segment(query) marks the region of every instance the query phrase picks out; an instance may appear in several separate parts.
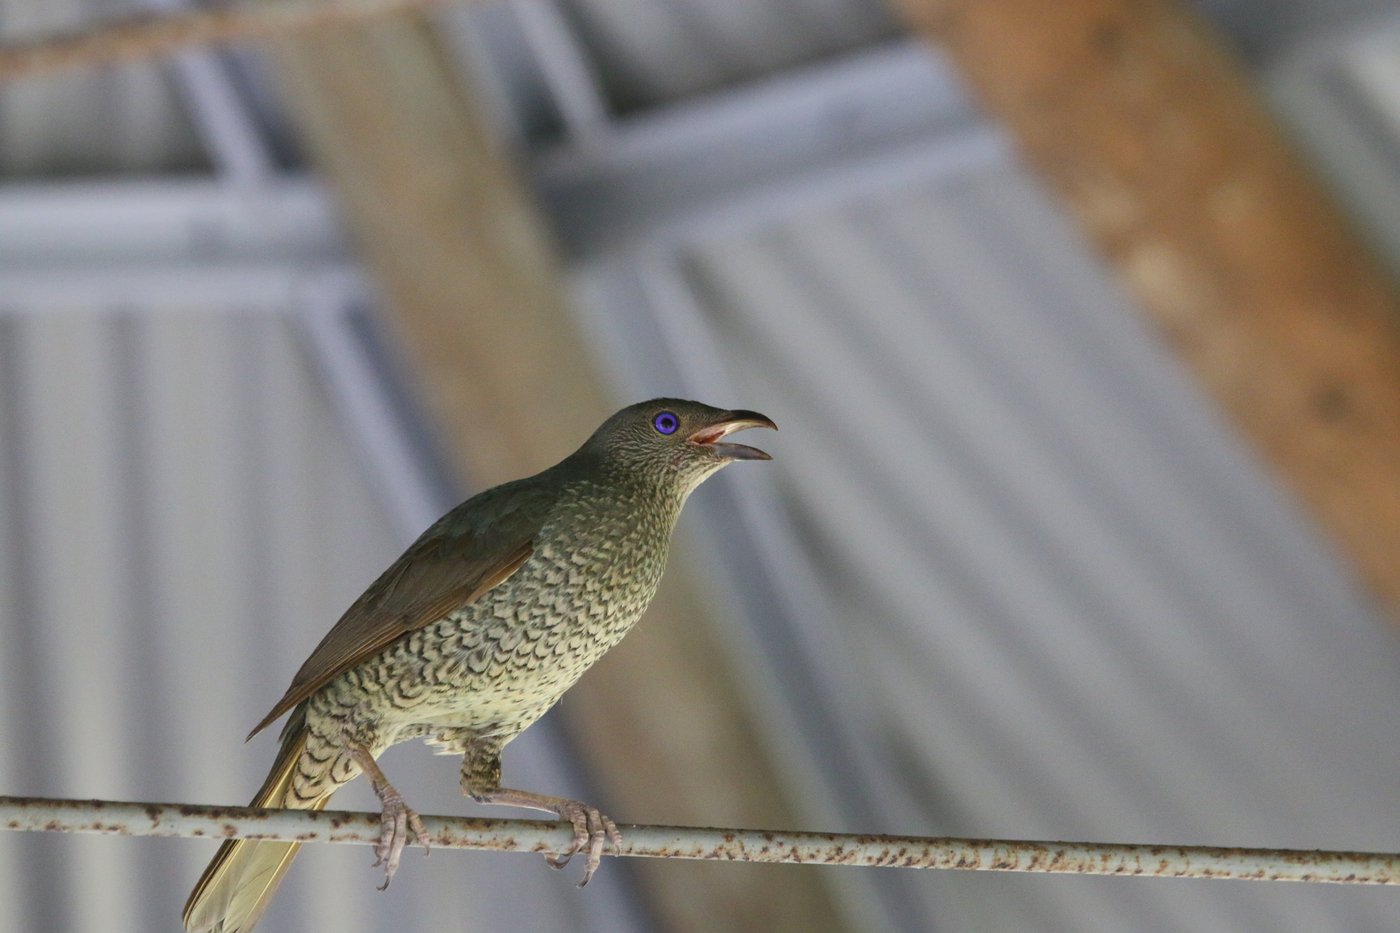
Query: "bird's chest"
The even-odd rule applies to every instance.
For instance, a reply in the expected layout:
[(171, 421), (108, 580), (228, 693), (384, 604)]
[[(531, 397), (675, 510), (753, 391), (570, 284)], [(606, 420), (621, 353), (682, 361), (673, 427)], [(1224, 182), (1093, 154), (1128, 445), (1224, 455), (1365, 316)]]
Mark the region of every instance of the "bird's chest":
[(670, 527), (659, 530), (646, 522), (613, 522), (544, 537), (520, 571), (482, 609), (486, 621), (482, 644), (519, 655), (522, 662), (531, 666), (587, 667), (620, 639), (642, 615), (657, 589), (665, 564)]
[(438, 709), (432, 720), (476, 728), (488, 723), (530, 721), (550, 706), (639, 620), (654, 595), (664, 569), (671, 525), (664, 515), (651, 519), (644, 510), (632, 509), (627, 520), (614, 520), (607, 514), (584, 521), (564, 521), (546, 527), (529, 558), (512, 577), (463, 610), (424, 631), (423, 678), (442, 688), (429, 691)]

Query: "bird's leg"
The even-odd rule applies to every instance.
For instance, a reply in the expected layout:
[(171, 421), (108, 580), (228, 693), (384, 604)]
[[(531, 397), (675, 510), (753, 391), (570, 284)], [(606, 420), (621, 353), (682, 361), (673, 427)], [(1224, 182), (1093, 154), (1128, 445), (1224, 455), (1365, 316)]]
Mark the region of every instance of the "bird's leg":
[(357, 743), (347, 741), (346, 750), (369, 778), (372, 788), (383, 808), (381, 818), (381, 836), (374, 849), (377, 859), (374, 866), (385, 865), (385, 879), (379, 890), (386, 890), (399, 866), (401, 855), (410, 838), (422, 844), (426, 855), (430, 848), (430, 839), (419, 814), (406, 805), (401, 795), (388, 780), (369, 751)]
[(518, 807), (549, 812), (574, 826), (574, 836), (569, 848), (560, 855), (546, 855), (547, 864), (556, 869), (562, 869), (576, 852), (587, 851), (584, 874), (579, 886), (585, 886), (599, 867), (605, 843), (611, 842), (615, 853), (620, 852), (621, 836), (614, 821), (595, 808), (579, 801), (501, 787), (500, 746), (496, 741), (480, 740), (469, 744), (463, 765), (461, 781), (464, 792), (478, 803)]

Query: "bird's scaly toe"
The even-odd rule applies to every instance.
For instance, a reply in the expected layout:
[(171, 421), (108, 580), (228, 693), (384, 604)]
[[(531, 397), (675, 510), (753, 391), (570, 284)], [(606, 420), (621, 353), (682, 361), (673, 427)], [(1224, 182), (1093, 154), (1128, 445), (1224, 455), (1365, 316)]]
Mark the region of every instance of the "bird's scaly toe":
[(575, 853), (587, 852), (583, 877), (578, 887), (586, 886), (600, 865), (605, 845), (611, 841), (615, 854), (620, 852), (621, 836), (614, 822), (596, 808), (574, 800), (560, 801), (558, 812), (561, 819), (567, 820), (574, 826), (574, 835), (568, 849), (558, 856), (546, 855), (547, 863), (553, 868), (559, 869), (564, 867)]
[(426, 855), (430, 850), (430, 839), (420, 815), (406, 805), (400, 795), (392, 789), (382, 797), (381, 831), (380, 837), (374, 848), (376, 859), (374, 866), (384, 865), (385, 875), (384, 883), (377, 888), (381, 891), (387, 889), (398, 869), (403, 851), (410, 841), (421, 843), (424, 847)]

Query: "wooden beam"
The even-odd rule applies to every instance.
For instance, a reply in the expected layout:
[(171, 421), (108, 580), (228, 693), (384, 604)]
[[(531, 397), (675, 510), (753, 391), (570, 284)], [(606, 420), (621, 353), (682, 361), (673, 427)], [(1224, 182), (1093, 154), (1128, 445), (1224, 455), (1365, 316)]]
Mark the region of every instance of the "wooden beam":
[(1162, 330), (1232, 418), (1346, 551), (1392, 612), (1400, 615), (1400, 344), (1396, 295), (1387, 275), (1286, 142), (1222, 42), (1189, 4), (1171, 0), (895, 0), (913, 27), (952, 55), (981, 101), (1013, 131), (1027, 160), (1064, 200)]
[[(556, 257), (542, 222), (476, 100), (427, 19), (412, 16), (282, 42), (275, 59), (315, 161), (333, 188), (365, 258), (375, 272), (442, 436), (466, 473), (485, 485), (533, 472), (569, 454), (616, 405), (572, 320)], [(687, 555), (678, 547), (657, 601), (636, 632), (570, 692), (561, 708), (618, 821), (791, 826), (781, 781), (756, 738), (700, 588), (687, 578)], [(834, 912), (824, 881), (817, 875), (783, 874), (783, 898), (773, 898), (773, 870), (736, 866), (680, 867), (659, 862), (637, 869), (644, 887), (669, 930), (754, 929), (758, 919), (768, 928), (829, 929)]]

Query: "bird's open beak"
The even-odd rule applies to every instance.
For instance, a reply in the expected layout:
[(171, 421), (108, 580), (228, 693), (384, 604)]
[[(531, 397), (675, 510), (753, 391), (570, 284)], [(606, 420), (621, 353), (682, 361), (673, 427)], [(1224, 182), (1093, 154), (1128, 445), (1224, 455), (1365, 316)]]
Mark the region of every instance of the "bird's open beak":
[(756, 412), (745, 410), (726, 411), (714, 422), (694, 432), (686, 439), (690, 442), (712, 448), (719, 456), (729, 460), (772, 460), (771, 455), (754, 447), (730, 443), (720, 443), (721, 439), (730, 434), (745, 429), (759, 427), (777, 430), (777, 425), (769, 418)]

